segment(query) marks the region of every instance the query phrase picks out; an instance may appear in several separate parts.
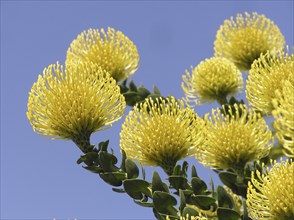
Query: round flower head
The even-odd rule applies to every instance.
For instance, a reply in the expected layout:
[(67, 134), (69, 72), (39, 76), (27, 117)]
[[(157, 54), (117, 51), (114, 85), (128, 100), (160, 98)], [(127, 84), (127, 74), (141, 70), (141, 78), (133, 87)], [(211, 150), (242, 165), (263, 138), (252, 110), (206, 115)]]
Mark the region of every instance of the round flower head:
[(293, 74), (294, 66), (294, 54), (290, 55), (281, 51), (275, 54), (271, 54), (268, 52), (262, 56), (253, 63), (247, 80), (246, 93), (246, 97), (248, 101), (249, 105), (253, 106), (264, 114), (270, 114), (274, 108), (273, 101), (276, 97), (276, 90), (281, 91), (284, 86), (284, 82), (290, 78)]
[(225, 20), (223, 25), (220, 28), (217, 33), (216, 38), (214, 45), (215, 56), (225, 57), (231, 60), (241, 70), (249, 70), (253, 61), (259, 57), (261, 53), (265, 53), (267, 50), (272, 51), (276, 49), (282, 49), (285, 43), (284, 38), (279, 29), (271, 20), (262, 15), (255, 13), (251, 15), (246, 12), (244, 18), (242, 14), (237, 14), (236, 21), (232, 16), (230, 20)]
[(196, 104), (200, 104), (207, 101), (213, 101), (222, 99), (229, 95), (233, 95), (243, 89), (243, 83), (242, 74), (232, 62), (225, 58), (214, 57), (201, 62), (198, 66), (193, 69), (191, 75), (186, 69), (186, 73), (183, 77), (182, 89), (183, 89), (185, 93), (188, 100), (193, 101), (194, 100)]
[[(27, 116), (33, 128), (37, 133), (55, 138), (72, 139), (82, 150), (89, 144), (89, 140), (91, 133), (102, 129), (120, 119), (124, 113), (125, 105), (124, 97), (120, 94), (120, 90), (115, 81), (108, 73), (94, 65), (81, 65), (77, 68), (68, 67), (64, 72), (63, 66), (58, 64), (54, 64), (44, 69), (43, 76), (39, 75), (38, 81), (33, 86), (29, 94), (28, 103), (28, 109)], [(98, 72), (101, 74), (87, 74), (90, 72)]]
[(247, 192), (247, 204), (250, 217), (254, 219), (263, 220), (290, 220), (294, 219), (294, 163), (288, 160), (287, 161), (279, 163), (275, 161), (273, 166), (270, 170), (268, 167), (263, 175), (258, 171), (252, 173), (251, 182), (249, 182)]
[[(281, 92), (277, 91), (277, 100), (276, 98), (273, 102), (275, 109), (273, 112), (273, 115), (275, 119), (274, 123), (274, 127), (276, 130), (276, 136), (279, 141), (283, 144), (285, 154), (290, 157), (294, 157), (294, 81), (292, 84), (290, 81), (286, 81), (283, 88)], [(294, 80), (294, 75), (292, 77)]]
[(90, 29), (81, 33), (71, 44), (67, 52), (66, 66), (72, 65), (76, 65), (77, 61), (80, 62), (91, 62), (98, 65), (103, 69), (110, 73), (113, 78), (118, 81), (123, 80), (133, 74), (137, 70), (139, 61), (139, 57), (137, 49), (133, 42), (121, 32), (117, 31), (112, 28), (108, 28), (107, 32), (103, 30), (105, 29), (97, 30)]
[(213, 108), (211, 116), (210, 114), (205, 115), (206, 127), (206, 139), (204, 145), (200, 146), (196, 155), (196, 157), (201, 163), (214, 169), (238, 169), (244, 167), (248, 162), (258, 160), (268, 154), (272, 144), (272, 134), (263, 118), (256, 112), (248, 110), (245, 105), (239, 105), (235, 104), (233, 107), (229, 106), (227, 114), (223, 114), (220, 109), (214, 110)]
[(145, 165), (160, 166), (169, 174), (177, 161), (183, 158), (194, 155), (197, 146), (202, 143), (203, 140), (201, 131), (204, 125), (202, 120), (195, 114), (193, 110), (188, 107), (185, 108), (183, 101), (177, 100), (173, 97), (164, 99), (161, 98), (154, 100), (150, 98), (146, 99), (144, 103), (137, 104), (134, 108), (134, 110), (130, 112), (122, 126), (122, 130), (120, 134), (120, 146), (126, 153), (127, 157), (140, 162)]

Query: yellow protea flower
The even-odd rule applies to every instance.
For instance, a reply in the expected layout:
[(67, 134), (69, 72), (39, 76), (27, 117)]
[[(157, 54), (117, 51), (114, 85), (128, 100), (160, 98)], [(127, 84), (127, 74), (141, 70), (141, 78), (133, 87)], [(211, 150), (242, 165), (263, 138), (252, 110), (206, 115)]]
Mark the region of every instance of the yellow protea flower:
[[(37, 133), (48, 136), (52, 138), (71, 139), (82, 149), (88, 145), (91, 133), (102, 129), (123, 117), (125, 106), (125, 102), (124, 97), (120, 94), (120, 90), (115, 81), (109, 74), (96, 65), (80, 65), (76, 68), (69, 67), (64, 71), (63, 66), (57, 63), (45, 68), (43, 72), (43, 76), (39, 75), (38, 81), (33, 86), (29, 94), (27, 116), (33, 128)], [(92, 72), (99, 72), (100, 74), (88, 74)]]
[(144, 165), (160, 166), (168, 173), (170, 173), (177, 161), (183, 158), (194, 155), (197, 147), (202, 143), (202, 132), (204, 125), (202, 120), (195, 114), (193, 110), (185, 106), (184, 102), (180, 100), (177, 100), (173, 97), (163, 99), (157, 97), (154, 101), (152, 98), (146, 99), (144, 103), (137, 104), (134, 108), (134, 110), (130, 112), (122, 126), (122, 130), (120, 134), (120, 146), (126, 153), (127, 157), (140, 162)]
[(90, 29), (81, 33), (71, 44), (67, 52), (66, 66), (75, 65), (80, 62), (91, 62), (98, 65), (103, 69), (110, 73), (110, 74), (116, 81), (120, 81), (125, 79), (134, 73), (138, 69), (139, 57), (137, 49), (133, 42), (121, 32), (117, 31), (112, 28), (108, 28), (107, 32), (103, 29), (100, 30), (96, 29)]
[(274, 22), (267, 18), (263, 15), (260, 15), (255, 12), (253, 12), (251, 16), (249, 13), (245, 12), (245, 17), (241, 14), (237, 14), (236, 19), (232, 17), (228, 20), (225, 20), (223, 25), (220, 28), (217, 33), (216, 38), (214, 45), (215, 56), (225, 57), (231, 60), (241, 70), (249, 70), (253, 61), (259, 57), (261, 53), (265, 53), (267, 51), (273, 51), (277, 49), (283, 49), (285, 42), (284, 38), (279, 29), (274, 23)]
[(274, 108), (273, 101), (276, 97), (276, 90), (281, 91), (284, 86), (284, 82), (290, 78), (293, 74), (294, 66), (294, 54), (290, 55), (284, 51), (280, 51), (275, 54), (267, 53), (263, 55), (253, 63), (247, 80), (246, 93), (246, 97), (250, 106), (252, 106), (259, 110), (264, 114), (270, 114)]
[[(285, 154), (290, 157), (294, 157), (294, 82), (286, 81), (281, 92), (277, 91), (276, 90), (277, 99), (274, 99), (273, 104), (275, 109), (272, 113), (275, 119), (274, 123), (274, 127), (276, 130), (276, 136), (279, 141), (283, 144)], [(293, 74), (292, 79), (294, 79), (294, 75)]]
[(230, 169), (230, 168), (238, 170), (245, 166), (248, 162), (258, 160), (268, 154), (271, 147), (273, 145), (272, 134), (261, 115), (251, 110), (246, 109), (246, 105), (239, 105), (235, 104), (233, 107), (229, 106), (227, 114), (223, 114), (220, 109), (213, 109), (211, 114), (205, 114), (206, 130), (206, 139), (204, 145), (199, 146), (196, 157), (201, 163), (214, 169)]
[(264, 174), (262, 174), (257, 170), (256, 173), (252, 172), (251, 182), (249, 182), (247, 192), (247, 201), (248, 211), (251, 218), (261, 220), (294, 220), (294, 163), (290, 160), (286, 160), (286, 161), (278, 163), (275, 160), (273, 166), (270, 170), (267, 166)]
[(185, 93), (187, 100), (191, 101), (195, 101), (196, 104), (201, 104), (207, 101), (221, 100), (225, 98), (229, 95), (233, 95), (236, 93), (241, 91), (243, 87), (243, 83), (242, 74), (232, 62), (225, 58), (213, 57), (202, 62), (192, 70), (191, 75), (186, 69), (186, 73), (183, 77), (182, 89)]

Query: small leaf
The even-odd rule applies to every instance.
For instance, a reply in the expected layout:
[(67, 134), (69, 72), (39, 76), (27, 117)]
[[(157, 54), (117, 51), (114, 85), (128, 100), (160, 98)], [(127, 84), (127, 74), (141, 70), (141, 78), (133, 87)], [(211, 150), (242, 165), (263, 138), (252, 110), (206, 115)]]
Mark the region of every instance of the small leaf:
[(137, 93), (137, 92), (127, 92), (123, 94), (125, 98), (125, 100), (128, 106), (134, 106), (139, 100), (140, 102), (140, 98)]
[(134, 199), (138, 200), (142, 200), (144, 198), (144, 194), (150, 197), (152, 196), (151, 193), (150, 189), (148, 187), (151, 185), (146, 181), (138, 179), (128, 179), (123, 182), (123, 184), (124, 188), (128, 195)]
[(191, 177), (193, 178), (194, 177), (198, 177), (196, 169), (194, 165), (192, 165), (191, 172)]
[(160, 91), (159, 90), (156, 86), (153, 86), (153, 93), (159, 96), (161, 95)]
[(120, 169), (115, 166), (114, 166), (117, 162), (117, 158), (115, 156), (104, 151), (101, 151), (99, 154), (100, 164), (104, 171), (105, 172), (116, 172)]
[(182, 216), (184, 216), (184, 217), (188, 215), (189, 216), (198, 216), (199, 214), (195, 209), (188, 207), (186, 207), (183, 209)]
[(191, 181), (192, 187), (194, 194), (199, 195), (203, 193), (203, 192), (207, 190), (207, 186), (205, 182), (199, 178), (197, 177), (193, 177)]
[(109, 145), (109, 140), (108, 140), (104, 142), (100, 142), (98, 145), (99, 147), (99, 151), (107, 151), (108, 143)]
[(181, 213), (182, 213), (184, 208), (185, 208), (186, 204), (186, 202), (185, 195), (181, 189), (179, 190), (180, 200), (180, 207), (179, 208)]
[(176, 209), (173, 207), (177, 204), (177, 200), (171, 195), (169, 193), (156, 191), (156, 192), (153, 193), (153, 201), (155, 209), (160, 213), (171, 215), (177, 215), (177, 209)]
[(223, 208), (218, 208), (217, 211), (218, 219), (221, 220), (241, 220), (241, 217), (238, 212), (235, 211), (231, 209)]
[(169, 192), (168, 186), (164, 183), (162, 181), (159, 175), (156, 171), (153, 172), (152, 183), (152, 192), (158, 191)]
[(135, 203), (141, 206), (146, 207), (153, 207), (153, 202), (143, 202), (134, 200)]
[(235, 192), (237, 191), (237, 188), (235, 184), (237, 179), (237, 175), (235, 173), (229, 172), (221, 172), (220, 174), (219, 172), (219, 177), (223, 183)]
[(139, 175), (139, 169), (135, 163), (131, 160), (130, 159), (126, 159), (125, 164), (127, 174), (129, 179), (134, 179), (138, 177)]
[(187, 171), (189, 164), (185, 161), (184, 160), (182, 167), (182, 175), (186, 177), (187, 177)]
[(175, 166), (173, 171), (173, 175), (176, 176), (180, 176), (181, 174), (181, 167), (179, 164)]
[(95, 166), (88, 166), (86, 167), (82, 167), (85, 169), (94, 173), (98, 174), (104, 171), (103, 170), (101, 167)]
[(123, 172), (127, 172), (126, 171), (125, 161), (127, 157), (126, 158), (126, 154), (124, 150), (121, 150), (122, 158), (121, 164), (120, 168), (121, 168)]
[(187, 178), (180, 176), (169, 176), (168, 179), (172, 187), (177, 190), (182, 189), (187, 189), (185, 188), (189, 187), (187, 183)]
[(206, 210), (210, 209), (210, 206), (215, 204), (216, 200), (215, 199), (208, 196), (201, 195), (197, 195), (195, 196), (191, 196), (190, 201), (192, 204), (197, 206), (201, 208), (202, 209)]
[(148, 91), (147, 89), (143, 87), (139, 87), (138, 90), (138, 95), (142, 98), (140, 99), (144, 99), (149, 95), (150, 95), (149, 89)]
[(113, 191), (119, 193), (125, 193), (125, 190), (121, 188), (112, 188)]
[(116, 172), (112, 172), (110, 173), (99, 173), (99, 176), (107, 183), (108, 183), (113, 186), (121, 186), (122, 184), (122, 179), (123, 181), (126, 177), (125, 173)]
[(232, 199), (227, 192), (222, 186), (218, 186), (217, 188), (218, 202), (219, 207), (232, 208), (234, 207), (234, 204)]
[(130, 90), (130, 91), (137, 92), (137, 87), (133, 81), (132, 79), (129, 84)]

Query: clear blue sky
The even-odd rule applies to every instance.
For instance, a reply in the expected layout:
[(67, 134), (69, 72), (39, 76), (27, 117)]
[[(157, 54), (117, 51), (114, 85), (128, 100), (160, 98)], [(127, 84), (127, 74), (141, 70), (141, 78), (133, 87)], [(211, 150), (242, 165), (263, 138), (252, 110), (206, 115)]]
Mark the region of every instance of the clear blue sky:
[[(86, 171), (80, 166), (75, 164), (81, 152), (69, 141), (58, 140), (52, 141), (34, 133), (26, 117), (28, 93), (44, 67), (57, 61), (64, 62), (67, 49), (73, 39), (81, 32), (89, 28), (105, 28), (109, 26), (122, 31), (137, 45), (141, 60), (139, 69), (132, 78), (138, 84), (142, 83), (149, 89), (156, 84), (164, 95), (173, 95), (179, 98), (184, 95), (180, 87), (184, 70), (196, 65), (202, 60), (213, 56), (213, 44), (216, 32), (225, 19), (245, 11), (263, 13), (277, 24), (284, 35), (288, 46), (293, 47), (293, 1), (186, 1), (182, 2), (152, 1), (137, 2), (133, 1), (118, 2), (117, 1), (1, 1), (1, 213), (1, 219), (71, 219), (75, 218), (80, 219), (154, 219), (151, 209), (138, 207), (127, 195), (112, 192), (111, 187), (103, 182), (98, 176)], [(119, 133), (123, 119), (114, 125), (110, 130), (97, 133), (92, 137), (92, 142), (96, 143), (103, 140), (111, 139), (110, 145), (119, 156)], [(213, 173), (197, 164), (199, 175), (207, 181)], [(215, 105), (196, 107), (196, 112), (202, 115)], [(153, 169), (148, 169), (148, 177), (150, 177)], [(194, 159), (190, 159), (190, 163), (195, 163)]]

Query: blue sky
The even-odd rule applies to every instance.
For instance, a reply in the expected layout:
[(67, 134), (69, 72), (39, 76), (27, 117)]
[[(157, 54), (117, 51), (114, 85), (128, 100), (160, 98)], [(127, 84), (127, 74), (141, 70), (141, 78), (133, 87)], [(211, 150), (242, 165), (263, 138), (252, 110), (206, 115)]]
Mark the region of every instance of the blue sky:
[[(138, 85), (142, 83), (145, 87), (151, 89), (154, 84), (160, 89), (163, 95), (173, 95), (180, 98), (184, 95), (181, 89), (182, 76), (185, 70), (205, 59), (213, 56), (213, 44), (217, 30), (224, 20), (239, 13), (255, 11), (265, 15), (276, 23), (284, 35), (288, 46), (293, 47), (293, 1), (243, 1), (146, 1), (142, 2), (126, 1), (1, 1), (1, 213), (1, 219), (69, 219), (150, 219), (154, 218), (151, 209), (138, 207), (127, 195), (112, 192), (111, 187), (103, 182), (100, 178), (76, 165), (76, 159), (80, 156), (80, 152), (71, 141), (50, 140), (34, 133), (26, 117), (28, 93), (31, 87), (46, 66), (57, 61), (64, 63), (67, 49), (74, 38), (81, 32), (89, 28), (106, 28), (110, 26), (125, 33), (137, 46), (140, 56), (140, 67), (132, 78)], [(119, 156), (119, 134), (123, 120), (120, 120), (111, 129), (92, 135), (92, 142), (96, 143), (110, 138), (110, 145)], [(208, 182), (211, 176), (219, 183), (213, 172), (197, 164), (199, 175)], [(215, 104), (196, 107), (195, 110), (200, 116), (209, 111)], [(154, 168), (148, 168), (147, 175), (150, 179)], [(189, 162), (196, 164), (192, 157)]]

